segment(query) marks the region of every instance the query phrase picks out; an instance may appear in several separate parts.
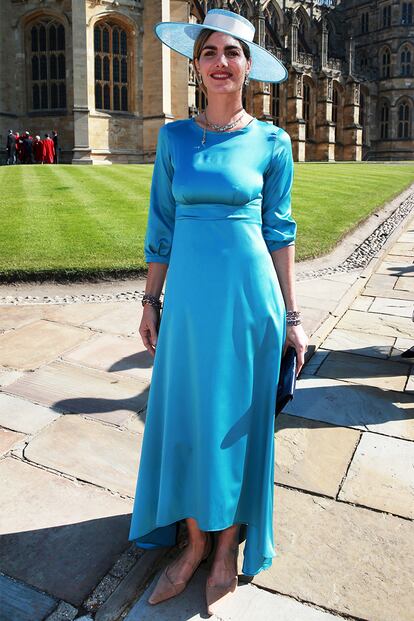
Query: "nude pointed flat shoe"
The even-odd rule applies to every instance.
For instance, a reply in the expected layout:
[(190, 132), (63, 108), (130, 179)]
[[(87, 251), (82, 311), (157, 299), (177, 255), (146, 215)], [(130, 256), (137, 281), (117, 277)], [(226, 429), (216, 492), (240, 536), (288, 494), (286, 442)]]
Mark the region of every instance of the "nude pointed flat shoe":
[(212, 615), (217, 614), (219, 617), (219, 609), (224, 600), (228, 598), (231, 594), (235, 592), (238, 584), (238, 576), (235, 576), (232, 580), (229, 585), (210, 585), (206, 582), (206, 593), (207, 611), (208, 615)]
[(200, 560), (195, 566), (191, 575), (186, 581), (173, 582), (168, 575), (169, 566), (165, 567), (158, 580), (154, 590), (148, 600), (148, 603), (154, 605), (166, 600), (179, 594), (185, 589), (200, 564), (209, 557), (212, 547), (212, 538), (210, 534), (208, 534), (203, 555)]
[(238, 583), (237, 559), (239, 550), (238, 547), (234, 550), (235, 574), (236, 574), (228, 584), (209, 585), (208, 582), (209, 577), (207, 578), (205, 590), (208, 615), (215, 615), (220, 616), (219, 609), (224, 600), (231, 596), (236, 590)]

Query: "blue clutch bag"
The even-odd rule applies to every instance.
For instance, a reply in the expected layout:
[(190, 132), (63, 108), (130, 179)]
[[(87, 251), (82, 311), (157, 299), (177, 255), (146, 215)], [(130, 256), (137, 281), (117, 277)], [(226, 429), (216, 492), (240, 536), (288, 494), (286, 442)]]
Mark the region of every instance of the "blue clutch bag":
[(291, 399), (293, 398), (296, 385), (297, 356), (295, 348), (289, 345), (281, 361), (280, 371), (277, 392), (275, 415), (279, 414)]

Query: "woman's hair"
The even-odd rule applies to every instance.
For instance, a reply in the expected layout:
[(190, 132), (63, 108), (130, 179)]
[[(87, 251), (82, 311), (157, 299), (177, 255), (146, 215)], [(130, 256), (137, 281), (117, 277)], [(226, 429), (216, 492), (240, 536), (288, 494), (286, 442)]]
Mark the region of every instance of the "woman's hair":
[[(193, 57), (193, 61), (194, 71), (196, 71), (194, 61), (195, 59), (199, 60), (202, 50), (208, 38), (212, 35), (214, 31), (206, 28), (202, 29), (194, 43)], [(238, 39), (245, 56), (248, 61), (251, 55), (249, 46), (245, 42)], [(200, 87), (205, 96), (207, 97), (207, 89), (203, 83), (200, 83)], [(244, 94), (246, 87), (243, 81), (243, 88), (242, 93)]]

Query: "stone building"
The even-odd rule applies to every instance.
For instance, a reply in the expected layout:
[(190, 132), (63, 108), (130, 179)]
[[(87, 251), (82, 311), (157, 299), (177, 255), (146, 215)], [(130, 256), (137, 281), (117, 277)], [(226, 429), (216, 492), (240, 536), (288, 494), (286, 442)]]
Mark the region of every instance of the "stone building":
[(350, 0), (341, 2), (336, 11), (337, 19), (346, 26), (347, 32), (352, 33), (355, 52), (352, 67), (352, 74), (360, 83), (360, 110), (359, 121), (363, 128), (362, 141), (364, 158), (380, 160), (414, 159), (414, 33), (413, 2), (396, 0)]
[(41, 134), (56, 128), (60, 134), (61, 161), (77, 163), (140, 163), (153, 161), (158, 129), (164, 123), (196, 114), (206, 104), (195, 82), (191, 62), (160, 44), (153, 31), (155, 22), (168, 20), (202, 22), (208, 8), (226, 8), (240, 13), (252, 21), (256, 29), (256, 42), (264, 45), (285, 63), (289, 72), (288, 80), (278, 85), (251, 81), (244, 102), (246, 109), (256, 117), (285, 128), (291, 136), (295, 160), (320, 161), (378, 159), (413, 159), (413, 44), (412, 3), (397, 0), (194, 0), (0, 0), (0, 140), (4, 145), (8, 129)]

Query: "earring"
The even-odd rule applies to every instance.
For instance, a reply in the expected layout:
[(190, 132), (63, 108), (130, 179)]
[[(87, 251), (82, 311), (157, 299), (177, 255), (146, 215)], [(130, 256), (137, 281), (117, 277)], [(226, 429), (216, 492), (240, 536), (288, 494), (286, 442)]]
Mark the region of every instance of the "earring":
[(202, 78), (201, 73), (199, 73), (196, 71), (195, 73), (197, 82), (199, 83), (197, 84), (201, 84), (203, 83), (203, 79)]
[(246, 73), (245, 80), (244, 79), (244, 84), (247, 86), (249, 83), (249, 75), (250, 74)]

